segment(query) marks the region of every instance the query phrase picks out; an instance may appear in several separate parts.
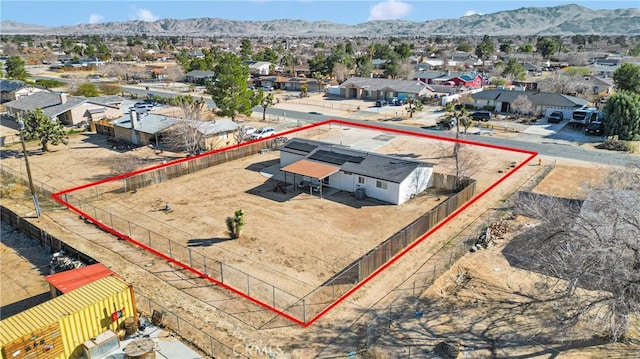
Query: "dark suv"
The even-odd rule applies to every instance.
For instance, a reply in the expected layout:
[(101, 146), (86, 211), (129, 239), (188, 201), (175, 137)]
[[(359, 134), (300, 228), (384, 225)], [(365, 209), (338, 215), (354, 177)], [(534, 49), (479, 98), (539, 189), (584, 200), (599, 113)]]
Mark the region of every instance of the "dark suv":
[(490, 120), (491, 118), (491, 112), (489, 111), (478, 111), (474, 112), (470, 115), (473, 120), (476, 120), (485, 122)]
[(592, 121), (586, 126), (585, 131), (588, 134), (595, 134), (600, 135), (604, 134), (605, 130), (605, 127), (603, 122), (599, 121)]
[(548, 122), (551, 123), (560, 123), (563, 119), (563, 113), (560, 111), (553, 111), (548, 117)]

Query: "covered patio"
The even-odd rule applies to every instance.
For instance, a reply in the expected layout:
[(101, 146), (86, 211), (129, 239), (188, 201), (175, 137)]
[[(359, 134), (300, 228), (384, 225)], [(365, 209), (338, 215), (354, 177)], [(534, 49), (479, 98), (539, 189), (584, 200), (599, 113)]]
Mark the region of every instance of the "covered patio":
[[(280, 169), (284, 174), (284, 182), (288, 183), (287, 178), (288, 173), (293, 175), (293, 182), (297, 189), (308, 187), (310, 195), (315, 191), (319, 193), (319, 194), (322, 199), (322, 192), (323, 182), (331, 175), (337, 173), (340, 169), (340, 167), (317, 162), (307, 159), (303, 159), (286, 166)], [(301, 176), (299, 181), (296, 176)]]

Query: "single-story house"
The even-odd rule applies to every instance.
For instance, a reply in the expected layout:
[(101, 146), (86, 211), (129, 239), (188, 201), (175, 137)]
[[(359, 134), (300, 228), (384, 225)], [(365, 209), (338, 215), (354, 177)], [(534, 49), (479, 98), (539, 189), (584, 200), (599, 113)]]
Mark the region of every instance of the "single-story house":
[[(113, 128), (113, 136), (121, 141), (137, 145), (162, 144), (164, 139), (174, 126), (180, 122), (189, 120), (149, 113), (141, 114), (131, 110), (129, 113), (109, 123)], [(219, 119), (215, 121), (201, 121), (198, 125), (197, 129), (202, 135), (203, 141), (202, 145), (203, 149), (212, 149), (228, 143), (231, 134), (239, 127), (236, 123), (229, 119)]]
[(0, 103), (3, 103), (20, 99), (22, 97), (31, 95), (38, 92), (45, 91), (49, 91), (45, 88), (40, 86), (30, 85), (25, 84), (23, 81), (2, 79), (0, 81)]
[(524, 96), (532, 103), (534, 112), (544, 113), (551, 109), (560, 110), (570, 110), (579, 108), (586, 105), (588, 101), (584, 99), (576, 97), (552, 92), (530, 91), (494, 90), (486, 90), (470, 94), (475, 108), (492, 108), (494, 112), (511, 112), (511, 103), (515, 101), (519, 96)]
[(415, 98), (424, 97), (432, 97), (435, 92), (431, 87), (422, 82), (413, 80), (391, 79), (356, 77), (352, 77), (339, 85), (340, 91), (340, 96), (347, 98), (368, 99), (372, 100), (385, 99), (396, 97), (402, 99), (411, 96)]
[(475, 72), (453, 72), (446, 70), (448, 71), (418, 71), (412, 76), (413, 80), (420, 81), (430, 85), (437, 85), (457, 87), (476, 88), (482, 87), (482, 74)]
[(42, 91), (7, 103), (5, 105), (9, 114), (13, 116), (25, 116), (27, 112), (40, 108), (46, 116), (53, 120), (56, 119), (66, 125), (79, 127), (85, 125), (90, 125), (99, 120), (116, 118), (121, 116), (122, 112), (119, 106), (122, 101), (121, 97), (115, 96), (93, 97), (92, 98), (69, 96), (65, 93), (55, 93)]
[(269, 75), (270, 73), (271, 68), (272, 64), (270, 62), (262, 61), (244, 61), (243, 63), (249, 66), (250, 74), (258, 76)]
[(206, 82), (213, 79), (215, 75), (214, 71), (193, 70), (185, 74), (185, 81), (187, 82), (204, 85)]
[(329, 187), (365, 196), (386, 202), (399, 205), (419, 194), (431, 185), (433, 173), (433, 165), (429, 163), (362, 151), (339, 145), (318, 141), (297, 138), (293, 138), (280, 148), (280, 169), (285, 175), (285, 181), (299, 187), (308, 184), (311, 191), (315, 190), (322, 194), (322, 187)]

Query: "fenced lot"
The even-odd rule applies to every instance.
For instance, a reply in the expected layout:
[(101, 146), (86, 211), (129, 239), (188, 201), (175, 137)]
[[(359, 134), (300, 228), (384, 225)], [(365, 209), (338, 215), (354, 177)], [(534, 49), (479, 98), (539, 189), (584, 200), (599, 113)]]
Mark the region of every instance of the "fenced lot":
[[(261, 150), (259, 154), (250, 154), (185, 175), (143, 186), (133, 186), (135, 191), (118, 188), (111, 182), (105, 190), (93, 188), (71, 194), (80, 201), (69, 200), (73, 205), (107, 226), (234, 288), (303, 321), (308, 319), (304, 302), (300, 303), (301, 298), (389, 237), (447, 199), (454, 192), (437, 189), (431, 189), (400, 206), (369, 200), (357, 200), (351, 193), (327, 190), (322, 197), (288, 187), (284, 193), (276, 190), (277, 181), (269, 178), (269, 168), (277, 167), (279, 152)], [(379, 131), (339, 127), (309, 130), (295, 135), (301, 137), (319, 137), (326, 141), (359, 147), (378, 152), (423, 159), (445, 170), (451, 167), (450, 158), (443, 157), (435, 140), (398, 135), (381, 135)], [(244, 210), (246, 226), (240, 239), (229, 241), (224, 219), (237, 209)], [(486, 174), (495, 181), (500, 176), (488, 166)], [(491, 180), (484, 177), (482, 183)], [(496, 161), (502, 167), (504, 162)]]

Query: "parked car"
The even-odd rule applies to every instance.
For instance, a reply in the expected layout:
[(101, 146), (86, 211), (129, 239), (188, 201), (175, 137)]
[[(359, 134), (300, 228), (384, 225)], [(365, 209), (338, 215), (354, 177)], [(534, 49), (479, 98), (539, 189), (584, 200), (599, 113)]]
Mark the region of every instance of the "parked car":
[(310, 112), (309, 113), (309, 114), (316, 115), (322, 115), (322, 113), (316, 111), (312, 111)]
[(246, 137), (248, 137), (254, 133), (255, 133), (256, 129), (256, 128), (249, 126), (243, 126), (242, 130), (243, 130), (245, 138)]
[(254, 131), (250, 138), (254, 140), (257, 139), (265, 138), (270, 136), (275, 135), (276, 131), (273, 127), (267, 127), (259, 129), (258, 129)]
[(563, 119), (563, 112), (559, 111), (553, 111), (548, 117), (548, 122), (551, 123), (560, 123)]
[(134, 105), (134, 106), (129, 108), (130, 111), (141, 112), (148, 112), (152, 110), (153, 110), (154, 105), (149, 103), (143, 102), (139, 102)]
[(489, 111), (478, 111), (474, 112), (470, 115), (473, 120), (476, 120), (485, 122), (490, 120), (492, 116), (491, 112)]
[(274, 87), (272, 86), (266, 86), (266, 85), (262, 87), (264, 89), (262, 90), (269, 91), (273, 91), (274, 89)]
[(595, 134), (600, 135), (604, 134), (605, 130), (605, 127), (603, 122), (599, 121), (592, 121), (586, 126), (585, 131), (588, 134)]
[(388, 104), (386, 100), (382, 99), (378, 100), (377, 100), (375, 104), (375, 107), (380, 107), (387, 106)]

